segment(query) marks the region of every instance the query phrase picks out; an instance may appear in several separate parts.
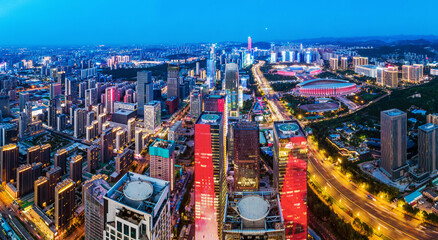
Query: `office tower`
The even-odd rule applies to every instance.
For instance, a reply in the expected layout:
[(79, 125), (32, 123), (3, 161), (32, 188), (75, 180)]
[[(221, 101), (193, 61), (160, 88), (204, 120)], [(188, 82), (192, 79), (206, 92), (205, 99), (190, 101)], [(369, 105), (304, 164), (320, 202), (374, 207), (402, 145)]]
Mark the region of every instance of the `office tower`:
[(135, 154), (137, 154), (137, 155), (141, 153), (144, 147), (142, 144), (143, 130), (141, 129), (137, 129), (135, 132)]
[(49, 200), (48, 195), (49, 197), (49, 183), (46, 177), (40, 176), (34, 183), (34, 204), (43, 209), (47, 206)]
[(337, 70), (338, 68), (338, 58), (330, 58), (330, 69), (333, 70)]
[(248, 49), (247, 47), (248, 51), (251, 51), (252, 47), (252, 41), (251, 37), (248, 37)]
[(29, 102), (30, 98), (30, 94), (27, 92), (22, 92), (20, 93), (19, 94), (19, 106), (20, 112), (23, 112), (25, 108), (26, 103)]
[(307, 178), (307, 134), (296, 120), (289, 120), (287, 121), (274, 122), (274, 159), (273, 165), (274, 177), (273, 175), (274, 188), (280, 195), (280, 202), (285, 225), (286, 239), (307, 239)]
[(74, 216), (74, 212), (76, 204), (75, 203), (75, 185), (72, 179), (68, 178), (63, 181), (57, 184), (55, 188), (55, 208), (54, 217), (56, 229), (63, 229), (69, 226), (70, 222)]
[(87, 118), (87, 110), (85, 109), (79, 108), (74, 110), (74, 135), (72, 135), (76, 138), (78, 138), (84, 135), (85, 133), (85, 129)]
[(50, 106), (48, 108), (48, 126), (52, 128), (52, 129), (56, 129), (57, 127), (57, 117), (56, 119), (57, 113), (57, 108), (56, 104), (57, 98), (50, 100)]
[(60, 167), (62, 171), (62, 175), (66, 174), (67, 155), (67, 150), (65, 149), (61, 149), (57, 151), (54, 156), (54, 167)]
[(204, 97), (204, 111), (215, 111), (225, 113), (226, 111), (226, 97), (224, 93), (222, 92), (213, 92)]
[(195, 239), (209, 239), (213, 240), (221, 239), (223, 215), (224, 213), (224, 207), (227, 189), (226, 180), (226, 172), (225, 143), (223, 127), (223, 114), (219, 112), (202, 112), (195, 125)]
[(115, 87), (109, 87), (105, 89), (105, 103), (106, 113), (110, 114), (114, 113), (114, 104), (116, 101), (116, 92), (117, 88)]
[(223, 232), (223, 239), (259, 239), (280, 240), (287, 239), (285, 235), (284, 221), (281, 207), (279, 194), (271, 191), (261, 191), (259, 192), (232, 192), (228, 193), (223, 222), (224, 227)]
[(132, 118), (128, 120), (127, 129), (127, 143), (131, 143), (135, 138), (135, 122), (136, 124), (135, 118)]
[(238, 92), (239, 82), (240, 84), (239, 76), (238, 65), (234, 63), (227, 63), (225, 69), (225, 87), (227, 94), (227, 102), (228, 108), (227, 108), (230, 115), (231, 116), (238, 116), (239, 114), (238, 101)]
[(61, 115), (57, 115), (57, 131), (62, 131), (66, 129), (66, 125), (67, 121), (66, 118), (68, 117), (64, 114), (59, 114)]
[[(119, 235), (129, 234), (130, 239), (149, 239), (153, 240), (164, 239), (171, 239), (171, 224), (169, 183), (163, 180), (152, 178), (147, 176), (129, 172), (124, 175), (104, 196), (104, 206), (105, 212), (104, 216), (105, 222), (105, 233), (104, 231), (105, 240), (115, 239)], [(138, 194), (139, 189), (145, 194)], [(132, 222), (133, 216), (137, 220)], [(147, 201), (149, 204), (142, 204)], [(155, 219), (153, 222), (148, 219)]]
[(82, 179), (82, 159), (83, 159), (81, 155), (77, 155), (73, 157), (70, 162), (70, 178), (76, 183), (80, 182)]
[(200, 65), (199, 61), (197, 62), (196, 63), (196, 69), (195, 73), (198, 77), (199, 73)]
[(168, 68), (167, 85), (167, 89), (168, 87), (167, 93), (167, 97), (169, 98), (174, 97), (177, 99), (177, 103), (179, 103), (180, 98), (179, 93), (179, 82), (180, 84), (179, 75), (179, 66), (170, 66), (170, 64)]
[(10, 97), (7, 95), (0, 95), (0, 111), (2, 116), (8, 117), (10, 114)]
[(158, 101), (151, 101), (144, 106), (144, 121), (145, 129), (147, 133), (154, 133), (155, 129), (161, 124), (161, 103)]
[(383, 69), (384, 76), (385, 86), (392, 88), (394, 88), (398, 87), (398, 70), (395, 68), (388, 68), (384, 70)]
[(348, 58), (346, 57), (341, 57), (341, 69), (344, 69), (342, 70), (348, 69)]
[(168, 140), (174, 141), (178, 141), (179, 139), (179, 137), (182, 131), (182, 121), (176, 121), (173, 126), (170, 127), (168, 133)]
[(26, 121), (28, 125), (32, 123), (33, 118), (32, 117), (32, 109), (33, 107), (32, 102), (27, 102), (25, 105), (24, 114), (25, 112), (26, 117)]
[(38, 145), (34, 146), (33, 146), (27, 149), (27, 163), (30, 164), (38, 162), (41, 162), (41, 147)]
[(234, 191), (258, 191), (259, 189), (260, 164), (259, 147), (259, 127), (257, 122), (238, 122), (233, 125), (232, 131), (234, 139), (233, 144), (234, 170)]
[(206, 81), (207, 85), (210, 89), (214, 87), (215, 83), (215, 61), (211, 59), (207, 60), (207, 77)]
[(54, 201), (55, 197), (55, 188), (57, 184), (61, 181), (62, 171), (61, 167), (53, 167), (46, 173), (46, 177), (48, 181), (48, 192), (47, 199), (48, 204), (52, 203)]
[(149, 146), (150, 164), (150, 177), (161, 179), (170, 182), (170, 189), (171, 193), (174, 189), (175, 179), (174, 164), (175, 166), (175, 157), (174, 153), (175, 147), (175, 142), (161, 139), (157, 139)]
[(92, 145), (88, 147), (87, 152), (87, 171), (91, 173), (98, 169), (98, 165), (100, 161), (99, 147), (96, 145)]
[(113, 139), (112, 129), (106, 129), (102, 132), (101, 137), (101, 161), (105, 163), (109, 162), (112, 158), (113, 150), (113, 145), (114, 137)]
[(43, 165), (43, 167), (47, 167), (50, 163), (51, 155), (51, 145), (49, 144), (45, 144), (41, 146), (41, 150), (40, 152), (41, 154), (40, 161)]
[(134, 151), (128, 148), (125, 149), (115, 157), (115, 167), (116, 171), (118, 174), (122, 174), (126, 173), (134, 160)]
[(105, 225), (104, 216), (104, 196), (108, 191), (111, 187), (106, 181), (107, 176), (101, 175), (94, 175), (91, 180), (86, 181), (82, 186), (84, 209), (85, 235), (85, 239), (104, 239), (103, 233)]
[(137, 111), (139, 116), (143, 116), (144, 112), (144, 105), (154, 100), (153, 97), (153, 87), (152, 72), (148, 71), (139, 71), (141, 72), (137, 72), (137, 89), (136, 93), (138, 106)]
[(19, 115), (19, 129), (18, 134), (19, 138), (24, 138), (27, 132), (27, 127), (28, 123), (27, 121), (27, 117), (26, 113), (22, 112), (20, 112)]
[(7, 183), (11, 181), (12, 180), (16, 180), (16, 170), (18, 166), (18, 157), (19, 149), (16, 144), (10, 144), (2, 147), (1, 146), (0, 155), (0, 167), (1, 173), (0, 171), (1, 180), (2, 182)]
[(432, 173), (434, 171), (438, 169), (438, 126), (431, 123), (427, 123), (418, 127), (418, 168), (424, 172)]
[(385, 174), (386, 174), (394, 181), (403, 177), (408, 170), (408, 165), (406, 164), (407, 152), (407, 114), (404, 112), (397, 109), (392, 109), (380, 112), (381, 128), (381, 168)]
[(191, 118), (194, 122), (198, 118), (202, 111), (202, 104), (201, 93), (197, 89), (193, 90), (190, 96), (190, 112)]

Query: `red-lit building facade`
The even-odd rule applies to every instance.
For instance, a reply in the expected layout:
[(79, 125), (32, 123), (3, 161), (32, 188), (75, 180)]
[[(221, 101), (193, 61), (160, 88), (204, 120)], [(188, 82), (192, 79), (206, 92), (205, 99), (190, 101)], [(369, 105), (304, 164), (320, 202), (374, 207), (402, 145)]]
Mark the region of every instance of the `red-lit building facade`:
[(204, 111), (213, 111), (225, 113), (226, 99), (225, 93), (220, 92), (214, 93), (216, 92), (212, 92), (211, 94), (205, 96), (204, 99)]
[(303, 240), (307, 239), (307, 150), (307, 136), (305, 132), (296, 120), (274, 122), (274, 188), (279, 192), (281, 205), (285, 226), (287, 240)]
[(202, 112), (195, 125), (195, 240), (217, 240), (221, 239), (225, 201), (227, 192), (225, 164), (225, 150), (223, 124), (223, 114), (219, 112)]

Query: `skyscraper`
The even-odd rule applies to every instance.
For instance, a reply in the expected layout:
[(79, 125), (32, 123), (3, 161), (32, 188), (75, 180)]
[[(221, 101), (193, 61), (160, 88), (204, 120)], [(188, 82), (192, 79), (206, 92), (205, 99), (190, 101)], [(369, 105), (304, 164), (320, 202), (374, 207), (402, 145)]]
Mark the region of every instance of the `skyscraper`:
[(408, 165), (406, 164), (407, 154), (407, 114), (404, 112), (397, 109), (391, 109), (380, 112), (381, 130), (381, 169), (393, 180), (397, 180), (404, 176), (408, 169)]
[(167, 85), (167, 98), (175, 97), (177, 98), (177, 102), (179, 102), (180, 98), (179, 93), (179, 66), (170, 66), (170, 64), (168, 68)]
[(137, 72), (137, 90), (136, 92), (137, 96), (137, 100), (138, 106), (137, 111), (139, 116), (143, 116), (144, 114), (144, 105), (154, 100), (153, 95), (153, 88), (152, 73), (149, 71), (139, 71), (141, 72)]
[(341, 69), (345, 70), (348, 69), (348, 58), (346, 57), (341, 57)]
[(53, 202), (54, 200), (55, 187), (61, 180), (62, 173), (62, 169), (59, 167), (52, 167), (46, 174), (46, 175), (48, 182), (48, 189), (47, 200), (48, 204)]
[(219, 112), (226, 113), (226, 97), (225, 93), (221, 92), (211, 92), (210, 94), (205, 96), (204, 99), (204, 111), (215, 111)]
[(91, 180), (85, 181), (82, 187), (84, 208), (85, 232), (85, 239), (104, 239), (103, 233), (105, 225), (104, 216), (105, 211), (104, 208), (104, 196), (108, 191), (111, 187), (106, 181), (107, 176), (103, 175), (94, 175)]
[(69, 178), (68, 178), (63, 181), (57, 184), (55, 188), (55, 208), (54, 217), (56, 229), (62, 229), (68, 227), (70, 222), (74, 215), (75, 205), (75, 185), (73, 181)]
[(22, 92), (20, 93), (19, 94), (19, 106), (20, 112), (23, 112), (25, 108), (26, 103), (29, 102), (30, 98), (30, 94), (27, 92)]
[(228, 109), (230, 116), (238, 116), (239, 114), (238, 101), (238, 92), (240, 80), (239, 81), (239, 76), (238, 65), (234, 63), (227, 63), (225, 69), (225, 88), (227, 93)]
[(398, 87), (398, 71), (396, 67), (394, 68), (388, 68), (384, 70), (383, 71), (383, 76), (385, 84), (387, 87), (394, 88)]
[(193, 90), (190, 96), (190, 112), (191, 118), (194, 122), (198, 118), (202, 111), (202, 102), (201, 93), (199, 92), (200, 91), (196, 89), (194, 90)]
[(49, 144), (45, 144), (41, 146), (41, 150), (40, 152), (41, 154), (40, 161), (43, 165), (44, 168), (50, 164), (51, 152), (51, 145)]
[[(171, 239), (171, 224), (169, 183), (163, 180), (152, 178), (147, 176), (129, 172), (124, 175), (104, 196), (104, 211), (105, 230), (104, 232), (105, 240), (116, 239), (119, 235), (129, 234), (130, 239), (137, 239), (164, 240)], [(135, 221), (130, 220), (135, 218)]]
[(24, 164), (17, 168), (17, 186), (18, 196), (21, 197), (33, 191), (34, 189), (34, 181), (38, 179), (41, 176), (42, 172), (42, 165), (40, 162), (32, 164)]
[(418, 165), (419, 169), (425, 172), (431, 173), (433, 171), (438, 169), (438, 126), (431, 123), (428, 123), (418, 127)]
[(137, 129), (135, 132), (135, 154), (137, 154), (137, 155), (141, 153), (144, 147), (142, 144), (143, 130), (141, 129)]
[(10, 97), (7, 95), (1, 95), (0, 93), (0, 109), (1, 115), (5, 116), (3, 117), (8, 117), (10, 114)]
[(106, 113), (110, 114), (114, 113), (114, 104), (116, 101), (116, 92), (117, 88), (115, 87), (107, 87), (105, 91), (105, 103)]
[(274, 161), (273, 165), (274, 177), (274, 188), (280, 193), (280, 201), (285, 225), (286, 235), (286, 239), (296, 240), (295, 239), (303, 240), (307, 239), (307, 149), (307, 134), (296, 120), (287, 120), (289, 121), (274, 122)]
[(99, 149), (97, 145), (92, 145), (88, 147), (87, 152), (87, 171), (91, 173), (93, 173), (98, 167), (98, 163), (100, 162), (100, 158)]
[(38, 145), (34, 146), (33, 146), (27, 149), (27, 163), (30, 164), (38, 162), (42, 161), (41, 160), (41, 147)]
[(113, 151), (113, 142), (114, 140), (111, 128), (104, 130), (101, 135), (101, 158), (102, 162), (106, 163), (108, 162), (112, 159)]
[(135, 118), (132, 118), (128, 120), (127, 127), (127, 142), (128, 144), (132, 142), (135, 138), (135, 122), (136, 124)]
[(76, 108), (74, 112), (74, 135), (72, 135), (76, 138), (78, 138), (84, 135), (85, 133), (85, 128), (87, 120), (87, 110), (82, 108)]
[(330, 69), (333, 70), (337, 70), (338, 68), (338, 58), (330, 58)]
[(155, 129), (161, 124), (161, 102), (157, 101), (153, 101), (148, 103), (144, 106), (144, 121), (145, 129), (147, 133), (154, 133)]
[(175, 157), (174, 152), (175, 148), (175, 144), (173, 141), (169, 141), (161, 139), (157, 139), (149, 146), (150, 164), (150, 177), (161, 179), (170, 182), (170, 189), (171, 193), (174, 189), (175, 179), (174, 164), (175, 166)]
[(257, 122), (238, 122), (233, 125), (233, 135), (234, 139), (233, 144), (234, 170), (234, 191), (258, 191), (259, 189), (260, 166), (259, 145), (259, 127)]
[(82, 157), (81, 155), (77, 155), (73, 157), (70, 162), (70, 178), (76, 183), (80, 182), (82, 179)]
[(127, 172), (132, 164), (134, 160), (134, 151), (128, 148), (125, 148), (124, 150), (115, 157), (115, 169), (118, 174), (123, 174)]
[(209, 88), (213, 88), (215, 84), (215, 61), (213, 59), (209, 59), (208, 61), (207, 59), (207, 77), (206, 81), (207, 85)]
[(16, 170), (18, 166), (18, 156), (19, 150), (16, 144), (10, 144), (2, 147), (1, 146), (0, 155), (0, 167), (1, 173), (0, 171), (1, 180), (2, 182), (7, 183), (11, 181), (12, 180), (16, 180)]
[(223, 127), (223, 114), (219, 112), (202, 112), (195, 125), (195, 240), (207, 239), (214, 240), (221, 239), (223, 214), (227, 189), (226, 182), (226, 172), (225, 143)]
[(252, 47), (252, 40), (250, 36), (248, 38), (248, 49), (247, 47), (248, 51), (251, 51)]

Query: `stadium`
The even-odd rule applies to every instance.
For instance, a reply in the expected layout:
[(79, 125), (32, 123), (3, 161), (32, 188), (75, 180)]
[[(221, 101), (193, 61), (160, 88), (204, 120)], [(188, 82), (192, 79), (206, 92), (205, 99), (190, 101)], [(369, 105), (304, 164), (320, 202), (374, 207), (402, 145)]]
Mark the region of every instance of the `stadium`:
[(347, 95), (357, 91), (357, 85), (349, 82), (345, 80), (335, 79), (315, 79), (307, 81), (298, 84), (294, 90), (295, 93), (302, 96), (313, 97), (330, 97)]
[(315, 75), (321, 73), (321, 68), (317, 66), (310, 66), (292, 65), (294, 66), (284, 67), (282, 68), (277, 70), (276, 73), (276, 74), (284, 76), (294, 76), (298, 74), (306, 74)]

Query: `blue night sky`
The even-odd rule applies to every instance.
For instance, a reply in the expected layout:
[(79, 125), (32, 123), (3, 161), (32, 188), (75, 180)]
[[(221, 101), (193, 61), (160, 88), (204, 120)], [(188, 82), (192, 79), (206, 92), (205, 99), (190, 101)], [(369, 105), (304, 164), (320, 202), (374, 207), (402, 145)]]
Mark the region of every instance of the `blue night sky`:
[(145, 44), (238, 41), (244, 42), (249, 35), (256, 41), (290, 40), (307, 38), (406, 35), (438, 35), (436, 11), (438, 7), (438, 1), (374, 0), (314, 0), (307, 1), (285, 0), (281, 1), (267, 0), (232, 0), (213, 1), (208, 0), (41, 0), (0, 0), (0, 45), (100, 44)]

